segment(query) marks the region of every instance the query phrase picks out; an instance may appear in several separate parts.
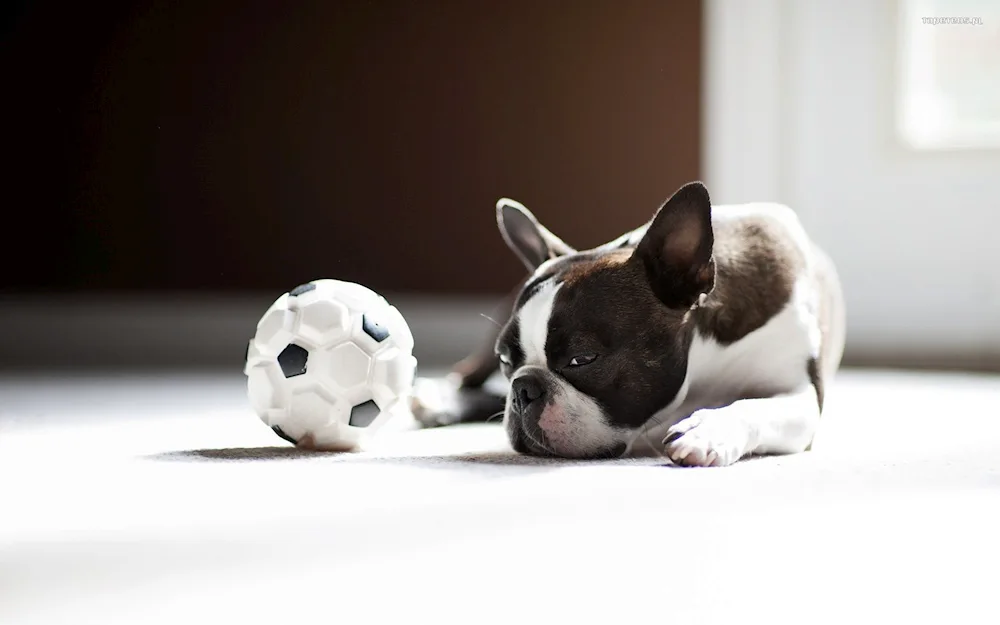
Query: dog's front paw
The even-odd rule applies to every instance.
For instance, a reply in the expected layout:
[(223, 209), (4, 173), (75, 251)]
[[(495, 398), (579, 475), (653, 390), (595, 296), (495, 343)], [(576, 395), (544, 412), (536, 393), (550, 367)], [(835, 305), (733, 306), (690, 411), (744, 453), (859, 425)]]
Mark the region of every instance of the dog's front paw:
[(435, 427), (457, 423), (460, 419), (459, 382), (452, 377), (442, 377), (438, 378), (419, 378), (415, 380), (410, 402), (412, 414), (418, 423), (425, 427)]
[(435, 427), (463, 423), (477, 423), (489, 421), (503, 415), (505, 400), (505, 396), (484, 387), (467, 387), (463, 385), (460, 377), (454, 374), (441, 378), (419, 378), (415, 381), (410, 403), (411, 411), (416, 421), (424, 427)]
[(708, 410), (703, 413), (696, 413), (672, 426), (663, 441), (667, 455), (674, 464), (685, 466), (727, 466), (736, 462), (748, 452), (750, 436), (749, 428), (745, 423), (730, 416), (718, 414), (714, 415)]

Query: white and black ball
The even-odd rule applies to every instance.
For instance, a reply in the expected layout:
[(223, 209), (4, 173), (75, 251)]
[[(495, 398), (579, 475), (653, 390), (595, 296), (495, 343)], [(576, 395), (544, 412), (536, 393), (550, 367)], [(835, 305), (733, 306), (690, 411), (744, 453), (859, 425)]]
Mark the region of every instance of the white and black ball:
[(417, 363), (412, 354), (414, 343), (410, 330), (403, 316), (379, 294), (359, 284), (324, 278), (303, 284), (280, 296), (261, 317), (255, 335), (247, 347), (244, 369), (250, 402), (258, 416), (280, 437), (300, 447), (321, 450), (350, 450), (358, 447), (394, 415), (407, 412)]

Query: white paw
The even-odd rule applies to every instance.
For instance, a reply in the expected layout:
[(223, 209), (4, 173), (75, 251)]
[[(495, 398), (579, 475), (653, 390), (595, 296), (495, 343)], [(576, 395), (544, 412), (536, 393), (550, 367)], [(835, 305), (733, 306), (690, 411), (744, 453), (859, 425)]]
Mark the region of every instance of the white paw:
[(676, 464), (684, 466), (727, 466), (733, 464), (746, 454), (749, 448), (750, 432), (746, 423), (722, 414), (712, 414), (710, 410), (700, 413), (696, 413), (670, 427), (663, 442), (667, 456)]
[(419, 378), (415, 380), (410, 402), (411, 411), (417, 422), (426, 427), (433, 427), (450, 424), (458, 419), (460, 408), (458, 402), (458, 380), (453, 377), (443, 377), (439, 378)]

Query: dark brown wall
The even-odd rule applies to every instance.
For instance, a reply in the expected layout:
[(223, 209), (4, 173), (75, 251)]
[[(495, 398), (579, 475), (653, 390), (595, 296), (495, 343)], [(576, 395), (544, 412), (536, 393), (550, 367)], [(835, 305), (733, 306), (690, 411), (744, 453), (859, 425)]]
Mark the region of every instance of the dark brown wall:
[(510, 0), (499, 2), (412, 0), (286, 2), (20, 2), (6, 7), (0, 74), (4, 79), (1, 113), (5, 121), (4, 248), (0, 260), (0, 285), (7, 290), (200, 290), (281, 289), (316, 276), (357, 280), (383, 291), (502, 292), (520, 276), (521, 268), (497, 236), (492, 206), (501, 195), (520, 199), (569, 243), (594, 245), (644, 221), (667, 194), (699, 173), (701, 6), (695, 1), (610, 0), (593, 2)]

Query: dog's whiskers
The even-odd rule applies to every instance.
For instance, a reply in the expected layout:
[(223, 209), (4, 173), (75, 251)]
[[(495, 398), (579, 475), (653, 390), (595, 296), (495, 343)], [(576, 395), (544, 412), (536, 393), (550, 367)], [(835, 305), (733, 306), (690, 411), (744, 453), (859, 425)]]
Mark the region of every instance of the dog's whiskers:
[[(558, 455), (543, 442), (544, 438), (544, 434), (537, 426), (533, 427), (529, 424), (522, 429), (530, 441), (536, 445), (543, 451), (548, 454), (554, 456)], [(536, 437), (535, 432), (537, 431), (542, 436)]]
[(660, 446), (653, 443), (653, 441), (648, 437), (648, 432), (651, 423), (655, 423), (658, 426), (663, 426), (662, 422), (657, 419), (655, 415), (653, 415), (640, 430), (640, 434), (654, 451), (659, 456), (664, 459), (671, 460), (664, 452), (660, 450)]
[(491, 317), (483, 313), (480, 313), (480, 317), (481, 316), (494, 324), (499, 328), (503, 328), (501, 324)]
[(497, 418), (497, 417), (501, 417), (504, 415), (504, 411), (502, 410), (486, 418), (485, 422), (488, 423)]

